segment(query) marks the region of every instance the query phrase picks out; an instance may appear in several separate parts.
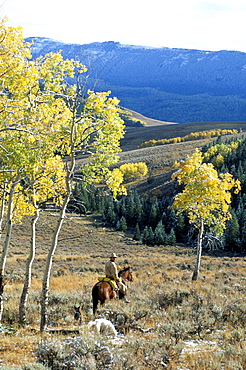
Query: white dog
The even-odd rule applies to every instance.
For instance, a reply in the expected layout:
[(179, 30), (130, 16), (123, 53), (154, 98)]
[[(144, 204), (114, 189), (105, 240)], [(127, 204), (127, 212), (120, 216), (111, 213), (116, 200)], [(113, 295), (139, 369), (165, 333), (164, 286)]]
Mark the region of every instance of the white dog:
[(93, 321), (88, 322), (88, 326), (90, 330), (94, 330), (97, 334), (110, 334), (116, 336), (117, 336), (117, 332), (114, 326), (111, 321), (108, 320), (103, 318), (99, 318), (101, 319), (96, 319)]

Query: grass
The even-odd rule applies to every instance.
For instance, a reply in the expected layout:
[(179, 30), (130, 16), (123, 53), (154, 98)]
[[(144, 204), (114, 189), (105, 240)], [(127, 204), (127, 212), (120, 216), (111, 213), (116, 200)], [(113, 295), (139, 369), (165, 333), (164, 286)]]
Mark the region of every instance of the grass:
[[(84, 331), (84, 323), (92, 319), (91, 289), (99, 276), (103, 275), (104, 264), (112, 250), (119, 255), (118, 263), (122, 265), (127, 258), (133, 269), (134, 282), (130, 284), (128, 296), (132, 303), (126, 304), (115, 300), (99, 308), (99, 316), (110, 319), (124, 338), (118, 346), (106, 339), (107, 347), (114, 359), (114, 369), (164, 369), (215, 369), (245, 369), (245, 323), (246, 311), (244, 286), (246, 277), (245, 257), (229, 257), (218, 253), (217, 257), (203, 255), (200, 277), (196, 283), (191, 281), (192, 271), (195, 259), (195, 250), (184, 247), (148, 247), (132, 240), (126, 235), (104, 227), (99, 221), (96, 226), (93, 216), (87, 218), (71, 215), (66, 218), (52, 267), (49, 304), (49, 328), (62, 328), (68, 330), (80, 329), (88, 352), (86, 365), (89, 370), (88, 359), (89, 354), (99, 359), (98, 349), (90, 334)], [(5, 292), (4, 317), (0, 349), (2, 366), (13, 366), (21, 368), (27, 363), (35, 363), (37, 357), (47, 365), (53, 361), (69, 361), (68, 356), (82, 357), (75, 343), (81, 337), (75, 334), (71, 338), (65, 353), (64, 344), (67, 340), (66, 336), (55, 334), (39, 335), (39, 300), (45, 253), (52, 233), (52, 223), (54, 216), (44, 213), (41, 219), (42, 228), (39, 228), (37, 254), (34, 265), (34, 276), (28, 304), (28, 326), (25, 330), (18, 328), (18, 304), (24, 273), (24, 257), (27, 252), (29, 235), (26, 220), (23, 225), (15, 225), (9, 259), (6, 266), (8, 281)], [(82, 315), (82, 327), (73, 322), (73, 305), (81, 305)], [(103, 369), (103, 365), (97, 362), (98, 369)], [(228, 361), (225, 366), (225, 357)]]
[[(198, 132), (203, 130), (220, 129), (229, 129), (246, 130), (246, 122), (203, 122), (205, 123), (175, 124), (152, 126), (127, 129), (125, 137), (122, 141), (122, 152), (120, 155), (120, 159), (117, 165), (119, 166), (125, 163), (145, 162), (147, 164), (149, 173), (143, 180), (128, 184), (128, 187), (135, 188), (140, 194), (149, 193), (154, 189), (160, 189), (164, 194), (173, 191), (170, 187), (170, 178), (173, 171), (173, 165), (176, 160), (178, 162), (192, 154), (196, 148), (200, 149), (205, 146), (216, 141), (216, 138), (211, 138), (164, 145), (153, 147), (139, 149), (136, 145), (146, 141), (159, 138), (158, 140), (171, 138), (179, 136), (185, 136), (192, 132)], [(222, 140), (228, 140), (235, 137), (240, 137), (244, 136), (244, 131), (237, 134), (222, 136)]]
[[(225, 255), (215, 251), (214, 256), (203, 255), (199, 281), (191, 282), (192, 271), (196, 257), (193, 249), (185, 246), (167, 247), (148, 247), (132, 240), (130, 231), (126, 235), (105, 227), (97, 216), (86, 216), (68, 215), (64, 222), (53, 261), (49, 300), (49, 328), (62, 328), (68, 330), (80, 329), (80, 335), (75, 334), (70, 337), (56, 334), (39, 334), (39, 303), (45, 260), (51, 241), (57, 214), (47, 212), (42, 214), (37, 226), (37, 249), (33, 269), (33, 276), (27, 311), (28, 326), (25, 330), (18, 327), (18, 307), (25, 271), (25, 262), (30, 243), (30, 221), (27, 217), (21, 225), (14, 225), (13, 235), (6, 266), (7, 282), (4, 295), (5, 301), (2, 328), (0, 332), (0, 365), (3, 370), (5, 366), (28, 370), (42, 369), (34, 366), (39, 359), (45, 367), (60, 369), (65, 362), (73, 369), (70, 360), (77, 359), (81, 362), (75, 366), (80, 369), (112, 369), (116, 370), (145, 369), (191, 370), (218, 369), (246, 369), (245, 340), (246, 297), (245, 284), (246, 277), (245, 258)], [(130, 284), (128, 296), (131, 301), (128, 305), (118, 301), (112, 301), (99, 308), (99, 316), (110, 319), (122, 335), (119, 343), (115, 344), (107, 338), (95, 338), (85, 330), (85, 323), (93, 318), (92, 313), (91, 290), (98, 277), (104, 274), (104, 265), (112, 250), (119, 255), (118, 263), (122, 265), (126, 258), (132, 267), (135, 281)], [(131, 183), (130, 187), (136, 187), (142, 193), (155, 190), (167, 191), (173, 162), (191, 154), (196, 147), (200, 147), (215, 139), (209, 139), (136, 150), (136, 132), (139, 132), (138, 141), (151, 139), (148, 128), (129, 129), (123, 144), (122, 163), (143, 161), (147, 163), (152, 177), (151, 182), (146, 179), (138, 183)], [(170, 125), (152, 126), (154, 138), (178, 136), (200, 130), (200, 125)], [(82, 307), (82, 325), (73, 322), (74, 305)], [(244, 124), (217, 123), (216, 127), (225, 128), (236, 128)], [(215, 123), (204, 123), (202, 129), (214, 127)], [(102, 356), (101, 349), (107, 347), (107, 355)]]

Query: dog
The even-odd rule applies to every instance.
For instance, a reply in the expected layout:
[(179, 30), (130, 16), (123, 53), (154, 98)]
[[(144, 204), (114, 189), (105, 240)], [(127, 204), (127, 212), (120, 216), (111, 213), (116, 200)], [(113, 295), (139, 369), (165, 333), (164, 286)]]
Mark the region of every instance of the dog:
[(118, 334), (114, 326), (111, 321), (108, 320), (103, 318), (99, 318), (101, 319), (96, 319), (93, 321), (88, 322), (88, 325), (89, 329), (94, 331), (95, 333), (100, 334), (107, 334), (115, 336)]
[(82, 319), (82, 316), (80, 310), (80, 306), (76, 307), (75, 305), (74, 308), (74, 312), (75, 310), (74, 317), (74, 321), (80, 323), (81, 323)]

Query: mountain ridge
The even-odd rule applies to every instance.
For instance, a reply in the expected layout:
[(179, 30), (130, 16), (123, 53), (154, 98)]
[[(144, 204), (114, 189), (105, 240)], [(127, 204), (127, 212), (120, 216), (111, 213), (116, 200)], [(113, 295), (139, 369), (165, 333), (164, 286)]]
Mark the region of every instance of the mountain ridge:
[(64, 58), (79, 60), (88, 67), (89, 83), (89, 88), (96, 86), (97, 91), (111, 90), (113, 95), (119, 98), (122, 106), (133, 110), (153, 119), (170, 122), (221, 121), (245, 121), (246, 117), (246, 53), (238, 51), (206, 51), (193, 49), (167, 48), (158, 48), (139, 46), (123, 45), (117, 42), (111, 41), (101, 43), (97, 42), (88, 44), (68, 44), (45, 38), (27, 38), (26, 41), (35, 43), (30, 47), (34, 58), (52, 51), (61, 51)]

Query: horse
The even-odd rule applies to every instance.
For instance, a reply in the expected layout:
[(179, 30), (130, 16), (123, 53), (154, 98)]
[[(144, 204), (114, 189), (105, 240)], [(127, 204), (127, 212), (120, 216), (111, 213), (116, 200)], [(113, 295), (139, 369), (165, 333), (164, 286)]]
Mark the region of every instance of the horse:
[[(116, 291), (114, 290), (109, 282), (102, 281), (99, 281), (93, 286), (92, 290), (93, 312), (94, 316), (96, 313), (99, 300), (101, 304), (102, 305), (108, 300), (114, 299), (118, 296), (117, 295)], [(126, 281), (132, 282), (133, 280), (132, 272), (130, 266), (121, 269), (118, 273), (118, 277), (122, 279), (122, 280), (126, 285)], [(121, 299), (123, 296), (121, 292), (119, 292), (119, 298)]]

